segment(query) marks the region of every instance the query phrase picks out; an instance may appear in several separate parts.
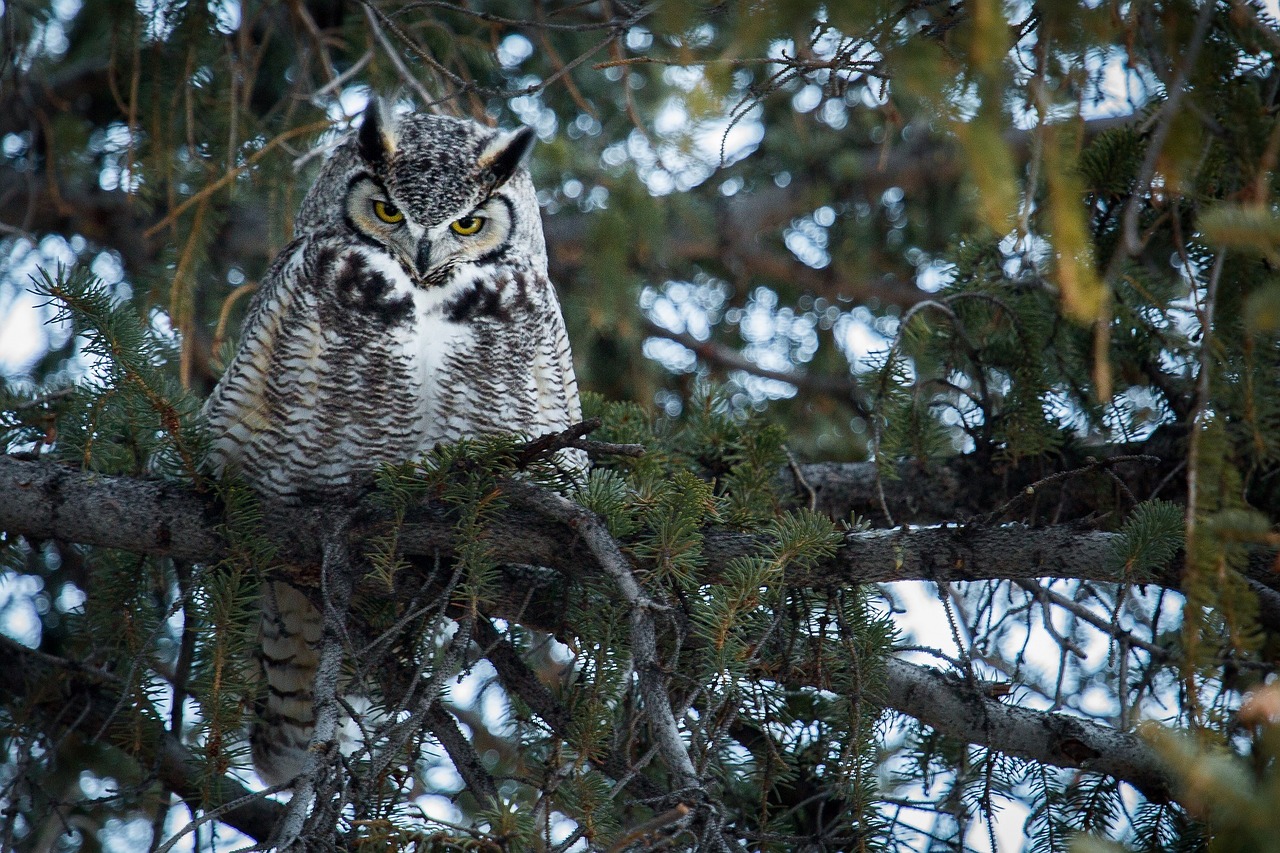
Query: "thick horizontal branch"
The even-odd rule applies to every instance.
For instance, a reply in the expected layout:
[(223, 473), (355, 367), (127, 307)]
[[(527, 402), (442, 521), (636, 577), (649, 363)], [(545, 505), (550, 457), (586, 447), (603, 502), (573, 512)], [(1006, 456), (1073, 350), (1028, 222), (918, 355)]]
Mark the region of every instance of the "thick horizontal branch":
[[(850, 532), (835, 557), (821, 562), (793, 582), (818, 587), (925, 580), (943, 582), (1052, 577), (1114, 582), (1125, 581), (1114, 555), (1117, 534), (1066, 527), (1033, 528), (1018, 524), (987, 527), (950, 525)], [(732, 558), (757, 552), (765, 543), (757, 536), (714, 529), (705, 533), (708, 581), (715, 581)]]
[[(0, 457), (0, 530), (37, 539), (52, 539), (205, 562), (218, 561), (228, 552), (219, 526), (224, 523), (214, 499), (183, 487), (155, 481), (80, 472), (54, 463)], [(1115, 534), (1064, 527), (1033, 528), (1020, 525), (894, 528), (849, 533), (839, 553), (809, 570), (801, 582), (816, 587), (913, 580), (960, 581), (1038, 577), (1058, 577), (1108, 581), (1136, 580), (1120, 575), (1113, 553)], [(554, 523), (516, 502), (489, 526), (490, 540), (506, 561), (559, 569), (571, 577), (595, 562), (569, 526)], [(271, 531), (282, 562), (320, 564), (324, 515), (309, 509), (265, 506), (263, 528)], [(443, 507), (426, 504), (410, 515), (398, 539), (406, 556), (453, 556), (454, 524)], [(705, 530), (706, 581), (715, 582), (733, 558), (756, 552), (765, 543), (756, 535), (720, 529)], [(351, 536), (355, 541), (378, 532), (385, 519), (358, 512)]]
[(988, 522), (1023, 520), (1036, 525), (1102, 517), (1131, 509), (1133, 500), (1163, 499), (1181, 502), (1185, 478), (1178, 475), (1186, 458), (1183, 427), (1166, 426), (1141, 443), (1105, 447), (1066, 445), (1049, 454), (1000, 460), (971, 453), (939, 462), (902, 461), (881, 472), (875, 462), (819, 462), (780, 469), (776, 487), (795, 496), (796, 503), (807, 504), (811, 491), (815, 509), (834, 518), (848, 518), (852, 513), (875, 524), (928, 524), (982, 520)]
[[(221, 512), (213, 498), (170, 483), (81, 472), (55, 464), (0, 456), (0, 530), (37, 539), (52, 539), (205, 562), (216, 561), (226, 555)], [(1182, 579), (1174, 566), (1153, 577), (1124, 576), (1113, 552), (1117, 535), (1067, 526), (1038, 527), (975, 523), (850, 532), (838, 554), (810, 568), (802, 582), (817, 587), (918, 580), (945, 582), (1057, 577), (1108, 582), (1151, 582), (1177, 589)], [(571, 528), (550, 522), (528, 507), (515, 503), (495, 519), (488, 532), (496, 552), (503, 554), (513, 575), (532, 571), (517, 564), (555, 568), (570, 578), (595, 561)], [(271, 532), (281, 561), (319, 564), (325, 516), (303, 508), (266, 507), (263, 527)], [(454, 523), (442, 506), (426, 504), (410, 515), (398, 538), (404, 553), (411, 557), (453, 556)], [(844, 507), (875, 491), (874, 474), (864, 462), (837, 467), (855, 473), (841, 481), (828, 466), (800, 466), (806, 478), (825, 467), (824, 479), (813, 478), (820, 509)], [(715, 582), (733, 558), (755, 553), (764, 543), (755, 535), (721, 529), (705, 530), (706, 582)], [(1262, 626), (1280, 632), (1280, 582), (1263, 558), (1250, 568), (1251, 585), (1260, 598)], [(380, 531), (386, 519), (359, 512), (350, 532), (354, 541)], [(921, 474), (906, 482), (924, 485), (954, 480), (955, 473), (943, 468), (941, 474)], [(514, 600), (530, 587), (519, 577), (504, 589)], [(557, 576), (555, 587), (545, 589), (548, 597), (563, 596), (564, 577)]]

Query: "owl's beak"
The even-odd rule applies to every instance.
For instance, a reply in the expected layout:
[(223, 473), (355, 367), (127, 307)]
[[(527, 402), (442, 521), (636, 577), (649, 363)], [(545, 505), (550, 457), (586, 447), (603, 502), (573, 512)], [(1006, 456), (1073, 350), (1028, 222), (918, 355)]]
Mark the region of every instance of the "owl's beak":
[(419, 275), (425, 278), (431, 267), (431, 245), (429, 240), (424, 236), (418, 244), (415, 262)]

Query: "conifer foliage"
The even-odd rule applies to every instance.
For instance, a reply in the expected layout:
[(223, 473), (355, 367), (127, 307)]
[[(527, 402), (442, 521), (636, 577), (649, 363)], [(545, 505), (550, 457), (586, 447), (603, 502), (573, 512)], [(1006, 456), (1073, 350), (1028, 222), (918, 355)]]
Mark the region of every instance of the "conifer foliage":
[[(1110, 2), (542, 3), (4, 0), (0, 134), (0, 850), (582, 850), (1263, 849), (1276, 835), (1280, 507), (1280, 293), (1276, 172), (1280, 157), (1280, 30), (1265, 6), (1241, 0)], [(372, 91), (398, 104), (538, 130), (533, 167), (553, 265), (587, 399), (587, 421), (557, 436), (472, 439), (377, 471), (341, 502), (282, 508), (207, 472), (199, 405), (234, 351), (240, 319), (325, 151), (349, 128)], [(259, 589), (275, 578), (306, 588), (326, 617), (316, 689), (318, 727), (304, 774), (288, 789), (263, 789), (251, 770), (245, 731), (261, 688), (256, 660)], [(565, 447), (592, 457), (586, 474), (560, 465)]]

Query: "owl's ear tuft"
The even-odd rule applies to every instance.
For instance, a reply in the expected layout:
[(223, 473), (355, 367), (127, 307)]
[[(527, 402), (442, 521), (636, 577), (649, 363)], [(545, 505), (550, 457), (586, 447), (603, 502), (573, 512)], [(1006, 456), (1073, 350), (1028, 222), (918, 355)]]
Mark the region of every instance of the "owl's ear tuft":
[(360, 128), (358, 132), (358, 143), (359, 151), (363, 159), (376, 170), (380, 170), (390, 160), (396, 149), (396, 141), (386, 109), (380, 98), (373, 98), (364, 111)]
[(483, 171), (487, 172), (494, 188), (506, 183), (529, 156), (536, 134), (531, 127), (523, 127), (518, 130), (499, 135), (484, 150), (479, 157), (478, 164)]

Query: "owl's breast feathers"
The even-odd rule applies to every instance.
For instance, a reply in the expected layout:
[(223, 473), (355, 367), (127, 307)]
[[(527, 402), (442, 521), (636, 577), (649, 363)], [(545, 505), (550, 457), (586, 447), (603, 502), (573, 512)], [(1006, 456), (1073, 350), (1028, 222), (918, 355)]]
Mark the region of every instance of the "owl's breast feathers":
[(432, 328), (451, 341), (432, 368), (438, 375), (428, 399), (432, 429), (442, 441), (480, 433), (514, 431), (535, 435), (564, 429), (582, 418), (568, 338), (554, 289), (542, 270), (515, 263), (497, 268), (491, 275), (457, 277), (423, 317), (423, 335), (431, 335)]
[(543, 272), (521, 264), (459, 271), (445, 288), (416, 288), (399, 263), (386, 254), (336, 235), (311, 235), (290, 246), (267, 275), (246, 321), (240, 349), (204, 408), (214, 441), (210, 458), (215, 469), (234, 468), (260, 492), (286, 499), (338, 489), (381, 464), (414, 458), (441, 442), (498, 430), (539, 434), (564, 428), (581, 418), (567, 335), (553, 288)]
[(280, 497), (294, 497), (301, 492), (341, 487), (350, 481), (352, 473), (411, 455), (413, 417), (403, 406), (403, 391), (411, 375), (411, 358), (398, 343), (411, 327), (414, 311), (411, 294), (398, 292), (396, 266), (362, 247), (322, 238), (299, 241), (279, 259), (267, 276), (247, 318), (239, 351), (204, 408), (213, 439), (210, 458), (215, 469), (233, 466), (259, 491)]

